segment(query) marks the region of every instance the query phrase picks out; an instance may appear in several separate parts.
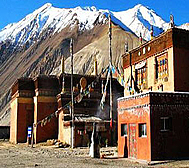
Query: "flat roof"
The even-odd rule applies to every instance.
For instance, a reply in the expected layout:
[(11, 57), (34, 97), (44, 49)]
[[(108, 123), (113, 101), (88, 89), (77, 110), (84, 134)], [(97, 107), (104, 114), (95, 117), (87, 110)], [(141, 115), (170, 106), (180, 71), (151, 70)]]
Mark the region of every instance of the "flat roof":
[(126, 99), (132, 98), (145, 96), (149, 94), (174, 94), (185, 95), (183, 94), (188, 95), (189, 95), (189, 92), (185, 92), (171, 91), (165, 91), (167, 92), (161, 91), (155, 91), (157, 92), (152, 91), (149, 91), (145, 92), (132, 95), (121, 97), (116, 100), (119, 101)]

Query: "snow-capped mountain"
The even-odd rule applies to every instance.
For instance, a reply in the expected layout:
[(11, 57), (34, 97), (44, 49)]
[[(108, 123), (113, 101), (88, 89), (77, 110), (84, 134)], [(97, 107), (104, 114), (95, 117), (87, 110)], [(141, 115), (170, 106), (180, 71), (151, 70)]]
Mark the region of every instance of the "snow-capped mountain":
[(115, 17), (121, 21), (125, 25), (130, 29), (139, 37), (141, 32), (141, 34), (143, 39), (148, 40), (150, 40), (150, 30), (151, 24), (153, 27), (155, 37), (156, 36), (163, 32), (167, 30), (169, 26), (169, 24), (167, 23), (159, 16), (152, 10), (147, 7), (144, 6), (140, 4), (138, 5), (137, 5), (133, 8), (125, 11), (119, 12), (112, 12)]
[(118, 25), (125, 30), (133, 33), (140, 37), (140, 32), (145, 40), (150, 40), (150, 25), (153, 25), (154, 29), (154, 34), (157, 35), (168, 28), (168, 24), (159, 16), (152, 10), (148, 8), (141, 5), (138, 5), (131, 9), (125, 11), (119, 12), (114, 12), (106, 10), (98, 10), (94, 7), (89, 7), (83, 8), (79, 7), (73, 8), (64, 8), (62, 9), (53, 7), (51, 3), (47, 3), (40, 8), (36, 10), (32, 13), (27, 15), (27, 16), (17, 23), (12, 23), (8, 25), (0, 31), (0, 41), (10, 40), (13, 44), (18, 45), (22, 45), (27, 42), (32, 43), (38, 39), (38, 38), (44, 30), (55, 33), (59, 32), (63, 29), (68, 26), (72, 29), (75, 25), (79, 25), (79, 31), (89, 30), (93, 28), (95, 23), (105, 23), (107, 20), (107, 14), (110, 13), (112, 18), (113, 22)]
[(189, 23), (185, 23), (185, 24), (180, 25), (182, 26), (177, 26), (182, 29), (189, 30)]
[(93, 25), (98, 17), (98, 21), (104, 23), (105, 19), (105, 18), (101, 12), (102, 11), (97, 11), (95, 7), (88, 8), (82, 9), (81, 7), (77, 7), (72, 9), (62, 9), (53, 7), (52, 4), (48, 3), (36, 10), (32, 13), (28, 15), (20, 21), (17, 23), (10, 24), (0, 31), (0, 42), (8, 39), (12, 41), (13, 43), (18, 44), (23, 44), (29, 41), (37, 40), (37, 39), (42, 32), (46, 29), (48, 29), (48, 31), (52, 31), (54, 33), (59, 32), (68, 25), (72, 27), (77, 24), (79, 25), (79, 29), (80, 31), (93, 28)]

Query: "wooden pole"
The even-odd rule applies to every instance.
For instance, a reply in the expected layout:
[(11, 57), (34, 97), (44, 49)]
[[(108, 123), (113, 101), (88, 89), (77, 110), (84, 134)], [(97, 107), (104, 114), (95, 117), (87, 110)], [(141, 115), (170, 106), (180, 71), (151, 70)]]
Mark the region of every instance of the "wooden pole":
[(109, 17), (109, 60), (110, 76), (110, 109), (109, 114), (110, 112), (111, 131), (111, 142), (113, 146), (113, 134), (112, 130), (113, 126), (113, 102), (112, 87), (112, 45), (111, 47), (112, 33), (111, 18), (110, 13), (108, 17)]
[(34, 122), (33, 124), (32, 131), (31, 142), (31, 146), (33, 149), (34, 139)]
[(131, 76), (130, 82), (130, 86), (133, 90), (132, 86), (133, 88), (132, 84), (133, 80), (133, 77), (132, 70), (133, 72), (132, 67), (132, 55), (130, 51), (129, 54), (130, 58), (130, 62)]
[(63, 64), (65, 64), (65, 60), (64, 56), (62, 56), (61, 61), (61, 73), (63, 74), (65, 69), (65, 65)]
[(74, 138), (75, 140), (74, 131), (74, 102), (73, 87), (73, 39), (71, 38), (70, 44), (70, 48), (71, 62), (71, 117), (72, 119), (71, 124), (72, 122), (71, 127), (71, 147), (74, 148)]
[(64, 72), (64, 68), (65, 66), (64, 63), (65, 65), (65, 60), (64, 56), (62, 56), (61, 63), (61, 67), (62, 81), (62, 90), (61, 92), (63, 95), (65, 87)]

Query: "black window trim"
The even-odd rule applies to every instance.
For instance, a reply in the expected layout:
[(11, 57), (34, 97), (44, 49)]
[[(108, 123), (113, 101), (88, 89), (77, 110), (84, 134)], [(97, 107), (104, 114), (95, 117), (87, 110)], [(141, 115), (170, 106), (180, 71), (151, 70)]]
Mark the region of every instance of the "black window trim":
[[(126, 123), (121, 123), (121, 137), (127, 137), (128, 135), (128, 124)], [(127, 134), (122, 135), (122, 125), (126, 125), (127, 129), (127, 133), (126, 131)]]

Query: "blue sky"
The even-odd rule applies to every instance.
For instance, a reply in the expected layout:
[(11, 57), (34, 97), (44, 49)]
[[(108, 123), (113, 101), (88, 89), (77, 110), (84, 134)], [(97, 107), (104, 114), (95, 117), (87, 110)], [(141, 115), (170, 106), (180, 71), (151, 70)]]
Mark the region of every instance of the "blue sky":
[(178, 25), (188, 22), (189, 22), (189, 1), (187, 0), (0, 0), (0, 29), (1, 29), (10, 23), (17, 22), (23, 18), (28, 14), (32, 12), (43, 5), (48, 2), (53, 4), (53, 6), (62, 8), (66, 8), (80, 6), (84, 7), (87, 6), (95, 6), (100, 9), (108, 9), (114, 11), (122, 11), (131, 8), (140, 3), (152, 9), (166, 21), (169, 21), (169, 17), (171, 13), (173, 14), (175, 19), (175, 23)]

